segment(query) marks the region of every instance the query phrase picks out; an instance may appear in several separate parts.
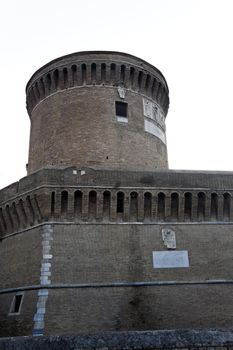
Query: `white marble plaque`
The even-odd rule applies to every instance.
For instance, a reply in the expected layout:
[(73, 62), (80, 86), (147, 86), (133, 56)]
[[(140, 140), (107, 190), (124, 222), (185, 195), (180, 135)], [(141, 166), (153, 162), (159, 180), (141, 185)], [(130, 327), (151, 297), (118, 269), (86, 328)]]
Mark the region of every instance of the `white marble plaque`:
[(155, 120), (155, 119), (153, 111), (153, 107), (152, 102), (144, 98), (143, 101), (143, 108), (144, 116)]
[(176, 249), (176, 238), (174, 230), (173, 230), (169, 228), (163, 228), (162, 231), (162, 238), (165, 246), (169, 249)]
[(148, 118), (152, 120), (158, 125), (161, 126), (159, 127), (165, 131), (166, 127), (165, 126), (165, 118), (163, 113), (160, 107), (154, 103), (144, 98), (143, 99), (143, 109), (144, 117)]
[(117, 121), (123, 123), (128, 123), (128, 118), (119, 116), (117, 116)]
[(123, 87), (118, 87), (118, 93), (120, 97), (120, 98), (124, 99), (126, 94), (126, 89), (122, 88)]
[(148, 120), (145, 117), (144, 123), (144, 127), (146, 132), (150, 133), (159, 138), (162, 142), (166, 144), (166, 137), (164, 132), (152, 121)]
[(185, 268), (189, 267), (189, 264), (188, 251), (153, 251), (153, 267), (156, 268)]

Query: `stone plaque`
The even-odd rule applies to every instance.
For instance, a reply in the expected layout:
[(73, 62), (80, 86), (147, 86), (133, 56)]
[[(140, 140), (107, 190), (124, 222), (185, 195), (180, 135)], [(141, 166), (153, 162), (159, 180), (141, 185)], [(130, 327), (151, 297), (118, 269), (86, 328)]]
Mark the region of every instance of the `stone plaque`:
[(162, 238), (165, 246), (169, 249), (176, 249), (176, 238), (174, 230), (173, 230), (169, 228), (163, 228), (162, 231)]
[(157, 137), (165, 144), (166, 144), (166, 137), (164, 132), (152, 121), (148, 120), (145, 117), (144, 123), (144, 127), (145, 131)]
[(152, 102), (144, 98), (143, 101), (143, 108), (144, 116), (155, 120), (154, 114), (153, 111), (153, 106)]
[(143, 109), (144, 117), (148, 118), (154, 121), (159, 127), (165, 131), (165, 118), (162, 111), (159, 107), (159, 106), (152, 102), (144, 98), (143, 99)]
[(153, 267), (156, 268), (185, 268), (189, 267), (189, 264), (188, 251), (153, 251)]
[(120, 97), (120, 98), (124, 99), (126, 95), (126, 89), (125, 89), (122, 87), (118, 87), (118, 93)]

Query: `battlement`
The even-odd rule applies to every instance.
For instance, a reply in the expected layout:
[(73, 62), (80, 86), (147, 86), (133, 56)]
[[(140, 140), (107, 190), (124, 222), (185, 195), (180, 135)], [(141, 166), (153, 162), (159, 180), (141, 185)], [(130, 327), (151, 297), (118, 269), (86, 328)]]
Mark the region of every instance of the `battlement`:
[[(181, 180), (182, 188), (178, 183), (171, 181), (178, 177), (182, 179), (195, 177), (195, 173), (170, 171), (153, 173), (153, 178), (150, 173), (132, 173), (125, 177), (125, 173), (89, 169), (79, 170), (71, 167), (66, 169), (47, 169), (23, 179), (21, 184), (14, 184), (1, 191), (0, 216), (0, 230), (1, 236), (22, 230), (47, 221), (86, 223), (143, 223), (147, 224), (154, 223), (182, 223), (229, 222), (233, 221), (233, 182), (230, 186), (229, 180), (233, 181), (233, 177), (226, 173), (218, 173), (222, 181), (222, 186), (214, 188), (210, 178), (217, 180), (213, 173), (202, 173), (202, 179), (197, 187), (193, 184)], [(166, 178), (171, 180), (166, 185)], [(204, 180), (209, 179), (209, 184)], [(134, 180), (132, 185), (132, 177)]]
[(92, 52), (80, 52), (61, 57), (52, 61), (41, 68), (32, 76), (28, 83), (26, 88), (27, 98), (27, 107), (29, 115), (33, 109), (41, 100), (58, 91), (76, 87), (89, 86), (110, 86), (115, 87), (119, 86), (143, 94), (156, 101), (161, 105), (166, 116), (169, 106), (168, 87), (165, 79), (159, 70), (146, 62), (134, 56), (117, 52), (94, 51)]

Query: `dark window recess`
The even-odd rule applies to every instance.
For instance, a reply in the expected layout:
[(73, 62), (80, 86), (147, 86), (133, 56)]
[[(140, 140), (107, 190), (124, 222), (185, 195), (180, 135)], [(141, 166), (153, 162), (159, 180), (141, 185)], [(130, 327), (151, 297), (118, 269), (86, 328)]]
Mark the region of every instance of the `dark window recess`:
[(115, 104), (116, 112), (116, 116), (127, 118), (127, 106), (128, 104), (124, 102), (122, 102), (116, 101)]
[(13, 301), (11, 306), (10, 313), (19, 313), (22, 302), (23, 294), (16, 294), (14, 297)]
[(122, 192), (118, 192), (117, 195), (117, 213), (123, 213), (124, 211), (124, 193)]

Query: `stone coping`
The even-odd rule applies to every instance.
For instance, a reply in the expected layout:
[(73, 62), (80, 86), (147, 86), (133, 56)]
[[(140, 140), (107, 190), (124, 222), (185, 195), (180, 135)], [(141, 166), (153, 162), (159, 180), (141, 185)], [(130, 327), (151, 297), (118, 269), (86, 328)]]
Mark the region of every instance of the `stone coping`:
[(111, 332), (90, 334), (70, 335), (49, 336), (31, 337), (20, 337), (0, 338), (0, 350), (30, 350), (28, 349), (39, 350), (41, 349), (46, 350), (52, 349), (63, 350), (94, 349), (99, 349), (103, 350), (112, 349), (116, 350), (125, 349), (131, 349), (135, 350), (144, 349), (190, 349), (205, 348), (205, 350), (215, 348), (219, 350), (223, 349), (232, 350), (233, 346), (233, 330), (209, 329), (211, 330), (195, 330), (189, 329), (185, 330), (167, 330), (147, 331)]

